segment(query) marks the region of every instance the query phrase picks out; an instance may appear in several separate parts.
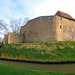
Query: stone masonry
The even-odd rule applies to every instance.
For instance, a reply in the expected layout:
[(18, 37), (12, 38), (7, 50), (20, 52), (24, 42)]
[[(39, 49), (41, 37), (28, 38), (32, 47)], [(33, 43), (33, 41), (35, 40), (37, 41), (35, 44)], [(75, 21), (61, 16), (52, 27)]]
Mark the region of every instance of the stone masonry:
[(75, 41), (75, 20), (68, 14), (64, 13), (60, 11), (58, 11), (55, 15), (51, 16), (44, 16), (38, 17), (28, 21), (27, 24), (21, 27), (20, 34), (12, 33), (8, 33), (8, 35), (5, 35), (4, 39), (5, 43), (5, 44), (10, 43), (20, 43), (35, 42), (45, 42), (60, 41)]

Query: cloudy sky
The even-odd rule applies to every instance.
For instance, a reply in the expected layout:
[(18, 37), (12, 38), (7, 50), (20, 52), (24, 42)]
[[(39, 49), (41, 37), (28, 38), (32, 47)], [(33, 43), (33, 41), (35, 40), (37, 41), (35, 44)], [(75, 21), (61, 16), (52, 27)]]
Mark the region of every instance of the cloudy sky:
[(21, 18), (29, 17), (30, 19), (40, 16), (53, 15), (59, 10), (65, 12), (69, 14), (73, 17), (75, 18), (75, 9), (74, 11), (75, 7), (75, 0), (0, 0), (0, 19), (1, 19), (8, 23), (10, 19), (14, 19)]
[(58, 10), (68, 13), (75, 18), (75, 9), (74, 11), (75, 5), (75, 0), (0, 0), (0, 19), (2, 19), (6, 21), (7, 21), (14, 18), (20, 18), (18, 17), (22, 18), (29, 17), (30, 19), (40, 16), (50, 15), (54, 15)]

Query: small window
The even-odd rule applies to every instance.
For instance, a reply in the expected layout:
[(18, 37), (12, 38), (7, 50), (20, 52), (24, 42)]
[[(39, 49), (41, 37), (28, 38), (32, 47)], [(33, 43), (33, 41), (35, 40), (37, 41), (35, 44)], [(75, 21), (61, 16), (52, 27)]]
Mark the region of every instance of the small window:
[(61, 19), (62, 21), (62, 16)]
[(69, 21), (70, 23), (70, 18)]
[(60, 29), (62, 29), (62, 26), (60, 26)]

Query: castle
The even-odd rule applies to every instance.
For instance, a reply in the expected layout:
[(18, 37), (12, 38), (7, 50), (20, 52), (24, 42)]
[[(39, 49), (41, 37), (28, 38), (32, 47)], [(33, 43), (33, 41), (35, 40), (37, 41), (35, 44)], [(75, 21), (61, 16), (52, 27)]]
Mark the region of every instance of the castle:
[(44, 16), (38, 17), (28, 21), (26, 24), (27, 25), (22, 26), (19, 34), (14, 33), (10, 33), (9, 31), (9, 33), (4, 35), (4, 42), (5, 44), (12, 43), (21, 43), (36, 42), (45, 42), (60, 41), (75, 41), (75, 19), (72, 18), (69, 14), (59, 11), (54, 15), (52, 16)]

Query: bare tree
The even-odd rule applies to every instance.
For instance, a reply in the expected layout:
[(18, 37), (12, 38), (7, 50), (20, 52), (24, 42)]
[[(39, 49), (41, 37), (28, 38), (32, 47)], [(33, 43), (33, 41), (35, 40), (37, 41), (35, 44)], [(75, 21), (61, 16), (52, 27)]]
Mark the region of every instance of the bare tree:
[(2, 20), (0, 20), (0, 34), (3, 34), (3, 32), (7, 32), (8, 30), (7, 26), (9, 26)]
[(24, 20), (21, 18), (17, 19), (11, 19), (9, 23), (11, 28), (13, 32), (14, 33), (15, 33), (19, 34), (21, 26), (25, 25), (29, 19), (30, 18), (25, 18)]
[(24, 26), (28, 21), (30, 19), (27, 17), (28, 18), (24, 18), (23, 23)]
[(3, 39), (3, 35), (8, 33), (9, 30), (7, 26), (9, 25), (7, 24), (2, 20), (0, 18), (0, 36), (1, 40), (0, 40), (2, 43)]
[(6, 29), (7, 28), (5, 22), (2, 20), (0, 20), (0, 30)]

